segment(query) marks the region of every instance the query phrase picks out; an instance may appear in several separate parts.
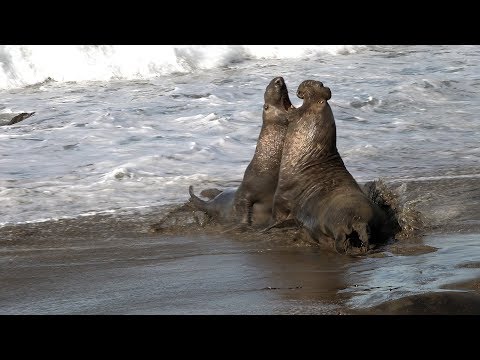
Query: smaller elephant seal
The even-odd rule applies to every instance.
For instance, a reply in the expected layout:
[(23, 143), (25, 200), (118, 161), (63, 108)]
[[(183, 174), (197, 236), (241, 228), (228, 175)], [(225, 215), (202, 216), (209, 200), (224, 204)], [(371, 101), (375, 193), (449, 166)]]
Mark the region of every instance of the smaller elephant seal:
[(0, 114), (0, 125), (12, 125), (24, 120), (25, 119), (35, 114), (35, 112), (29, 112), (31, 113), (27, 113), (11, 114), (12, 113), (4, 114)]
[(302, 106), (292, 112), (284, 147), (278, 185), (274, 199), (272, 218), (276, 223), (292, 217), (316, 241), (327, 238), (334, 240), (336, 251), (342, 253), (347, 252), (352, 246), (359, 247), (366, 251), (374, 244), (384, 241), (389, 236), (386, 221), (386, 216), (380, 208), (369, 199), (346, 168), (336, 146), (336, 127), (332, 111), (327, 101), (331, 98), (331, 90), (318, 81), (307, 80), (298, 85), (297, 96), (304, 100)]
[(193, 189), (189, 188), (191, 199), (198, 208), (202, 209), (220, 221), (239, 224), (258, 225), (267, 225), (271, 215), (273, 197), (277, 183), (284, 141), (288, 125), (287, 114), (293, 107), (289, 98), (287, 88), (283, 77), (274, 77), (267, 86), (264, 95), (264, 103), (262, 115), (262, 126), (253, 158), (247, 167), (240, 185), (233, 195), (230, 191), (225, 194), (221, 193), (207, 203), (194, 195)]
[(194, 194), (193, 187), (191, 184), (189, 187), (190, 201), (194, 204), (196, 208), (205, 212), (217, 221), (222, 224), (231, 222), (233, 214), (233, 206), (236, 190), (237, 189), (232, 188), (222, 191), (210, 200), (206, 201), (202, 200)]

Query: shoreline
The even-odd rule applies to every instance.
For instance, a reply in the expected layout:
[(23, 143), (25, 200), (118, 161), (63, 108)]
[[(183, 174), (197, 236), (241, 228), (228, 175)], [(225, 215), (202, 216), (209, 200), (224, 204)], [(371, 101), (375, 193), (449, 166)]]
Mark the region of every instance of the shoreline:
[(4, 227), (0, 228), (0, 260), (3, 264), (0, 276), (4, 284), (0, 304), (1, 314), (321, 314), (325, 315), (388, 314), (480, 314), (480, 251), (475, 252), (476, 240), (480, 236), (477, 232), (426, 234), (422, 237), (399, 240), (383, 246), (381, 250), (364, 256), (348, 256), (336, 254), (327, 244), (313, 244), (298, 237), (295, 231), (281, 230), (259, 237), (254, 231), (236, 235), (221, 234), (217, 226), (200, 227), (197, 222), (203, 220), (187, 210), (184, 218), (177, 214), (166, 228), (158, 227), (159, 215), (151, 213), (138, 216), (125, 215), (121, 217), (105, 215)]

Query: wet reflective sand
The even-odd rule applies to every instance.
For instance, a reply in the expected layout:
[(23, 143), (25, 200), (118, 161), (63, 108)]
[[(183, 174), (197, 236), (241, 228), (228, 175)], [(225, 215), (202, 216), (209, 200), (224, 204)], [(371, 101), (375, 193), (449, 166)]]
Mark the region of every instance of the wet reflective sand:
[(380, 251), (364, 256), (338, 255), (326, 245), (320, 246), (305, 242), (292, 231), (281, 231), (263, 236), (251, 233), (235, 236), (200, 229), (194, 233), (178, 230), (175, 235), (153, 231), (145, 224), (153, 224), (156, 218), (153, 214), (133, 217), (98, 216), (1, 228), (0, 252), (2, 288), (0, 295), (0, 314), (360, 314), (421, 314), (480, 313), (480, 235), (470, 233), (432, 234), (423, 237), (389, 244)]

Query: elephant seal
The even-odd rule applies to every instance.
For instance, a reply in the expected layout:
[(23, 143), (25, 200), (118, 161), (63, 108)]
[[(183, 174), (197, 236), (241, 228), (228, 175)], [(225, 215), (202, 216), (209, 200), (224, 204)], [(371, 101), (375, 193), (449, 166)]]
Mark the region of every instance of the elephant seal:
[(31, 113), (26, 113), (10, 114), (12, 113), (4, 114), (0, 114), (0, 125), (12, 125), (17, 123), (35, 114), (35, 112), (29, 112)]
[(262, 116), (262, 127), (257, 142), (256, 150), (252, 159), (246, 169), (241, 184), (233, 195), (230, 191), (225, 194), (221, 193), (208, 202), (200, 199), (193, 193), (193, 189), (189, 187), (190, 199), (196, 207), (207, 212), (208, 214), (222, 222), (253, 225), (267, 225), (270, 219), (274, 192), (277, 184), (284, 140), (288, 128), (287, 113), (294, 108), (289, 98), (287, 88), (283, 77), (274, 77), (267, 86), (264, 95), (264, 102)]
[(194, 204), (196, 208), (205, 212), (220, 223), (227, 223), (232, 221), (234, 205), (235, 194), (237, 189), (233, 188), (222, 191), (217, 195), (211, 199), (207, 201), (202, 200), (194, 194), (193, 187), (191, 184), (189, 187), (190, 201)]
[(289, 114), (289, 126), (285, 140), (279, 175), (278, 185), (274, 197), (271, 228), (285, 220), (292, 218), (316, 241), (327, 238), (333, 239), (337, 252), (346, 253), (353, 245), (367, 251), (371, 245), (386, 240), (386, 216), (380, 208), (369, 199), (346, 168), (336, 146), (336, 127), (332, 111), (327, 101), (331, 98), (331, 90), (318, 81), (305, 80), (298, 87), (297, 96), (304, 100), (303, 104)]

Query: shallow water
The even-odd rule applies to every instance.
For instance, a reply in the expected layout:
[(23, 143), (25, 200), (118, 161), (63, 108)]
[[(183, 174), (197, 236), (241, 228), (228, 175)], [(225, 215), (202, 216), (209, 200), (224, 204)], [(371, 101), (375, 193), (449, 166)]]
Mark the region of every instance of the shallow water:
[(395, 255), (386, 250), (385, 257), (366, 259), (349, 268), (346, 276), (349, 282), (354, 285), (342, 291), (351, 292), (355, 295), (350, 299), (348, 305), (354, 308), (360, 308), (378, 305), (386, 301), (398, 299), (403, 296), (444, 291), (444, 286), (464, 281), (475, 280), (480, 276), (480, 254), (479, 250), (480, 234), (446, 234), (442, 235), (427, 236), (422, 243), (437, 249), (435, 251), (413, 256)]

